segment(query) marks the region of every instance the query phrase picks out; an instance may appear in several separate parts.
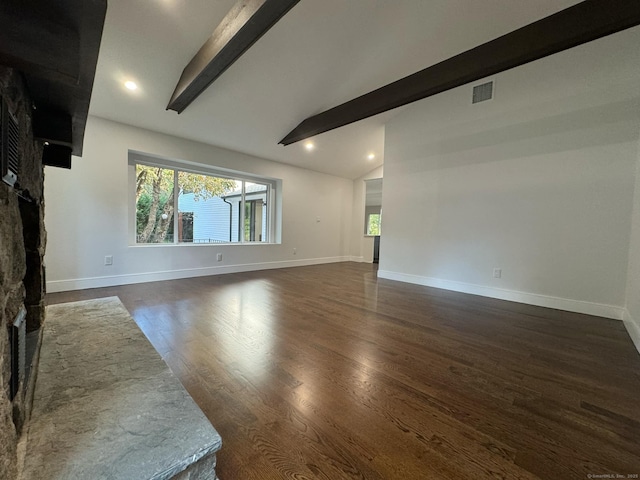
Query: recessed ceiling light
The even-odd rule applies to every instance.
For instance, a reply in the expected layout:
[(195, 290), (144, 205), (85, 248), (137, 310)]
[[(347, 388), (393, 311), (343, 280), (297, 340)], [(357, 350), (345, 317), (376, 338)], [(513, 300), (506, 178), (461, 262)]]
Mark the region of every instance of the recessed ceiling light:
[(132, 91), (137, 89), (138, 87), (136, 83), (132, 81), (129, 80), (124, 83), (124, 85), (127, 89)]
[(375, 154), (373, 153), (369, 153), (371, 154), (368, 154), (367, 158), (370, 160), (373, 160), (375, 158)]
[(315, 146), (313, 142), (308, 142), (304, 144), (306, 145), (305, 146), (306, 150), (311, 151), (315, 148)]

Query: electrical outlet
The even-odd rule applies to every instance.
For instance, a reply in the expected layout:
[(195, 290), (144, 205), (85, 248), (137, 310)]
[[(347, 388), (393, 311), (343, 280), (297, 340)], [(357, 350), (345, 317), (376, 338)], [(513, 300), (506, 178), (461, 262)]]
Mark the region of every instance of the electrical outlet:
[(217, 253), (217, 260), (218, 262), (222, 261), (222, 253)]
[(295, 248), (293, 248), (293, 255), (296, 255), (297, 253), (297, 249)]
[(493, 277), (496, 278), (501, 278), (501, 276), (502, 270), (499, 268), (494, 268), (493, 271)]
[(113, 255), (106, 255), (104, 258), (104, 264), (105, 266), (109, 266), (113, 265)]

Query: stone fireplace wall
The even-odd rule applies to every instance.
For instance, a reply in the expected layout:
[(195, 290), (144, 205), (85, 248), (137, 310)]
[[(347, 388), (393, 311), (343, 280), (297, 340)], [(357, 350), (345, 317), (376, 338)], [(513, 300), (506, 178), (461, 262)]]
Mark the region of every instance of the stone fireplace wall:
[(14, 479), (16, 475), (16, 449), (18, 437), (26, 416), (26, 403), (23, 387), (12, 402), (10, 398), (9, 382), (11, 369), (10, 354), (9, 329), (23, 304), (27, 310), (27, 330), (32, 331), (38, 329), (44, 320), (44, 275), (43, 260), (45, 241), (44, 217), (42, 147), (33, 137), (31, 122), (31, 102), (22, 76), (12, 69), (0, 66), (0, 95), (17, 116), (20, 129), (20, 167), (16, 188), (11, 188), (0, 180), (0, 479)]

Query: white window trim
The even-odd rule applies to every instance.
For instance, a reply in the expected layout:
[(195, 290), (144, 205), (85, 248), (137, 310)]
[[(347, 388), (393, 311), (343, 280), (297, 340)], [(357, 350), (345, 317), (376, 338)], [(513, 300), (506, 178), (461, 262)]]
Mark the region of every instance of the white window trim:
[[(211, 165), (179, 160), (169, 159), (129, 149), (128, 161), (129, 200), (129, 246), (134, 247), (152, 248), (169, 247), (205, 247), (276, 245), (281, 244), (282, 208), (282, 180), (274, 178), (255, 175), (245, 172), (241, 172)], [(263, 184), (267, 186), (267, 225), (266, 225), (269, 242), (253, 241), (244, 241), (244, 228), (237, 242), (205, 243), (178, 242), (175, 236), (173, 243), (138, 243), (136, 236), (136, 203), (135, 199), (136, 171), (135, 167), (139, 164), (154, 167), (174, 170), (174, 184), (177, 185), (178, 171), (242, 181), (241, 211), (244, 219), (244, 211), (246, 182)], [(177, 219), (179, 215), (173, 214), (174, 232), (178, 231)], [(175, 204), (174, 211), (178, 211), (178, 199), (179, 195), (175, 195), (174, 200)]]

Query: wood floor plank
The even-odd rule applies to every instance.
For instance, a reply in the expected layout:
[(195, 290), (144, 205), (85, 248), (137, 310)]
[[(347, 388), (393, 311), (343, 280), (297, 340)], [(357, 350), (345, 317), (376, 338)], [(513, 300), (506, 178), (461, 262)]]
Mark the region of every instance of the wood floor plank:
[(622, 322), (378, 279), (375, 266), (355, 263), (336, 264), (194, 278), (46, 295), (48, 304), (116, 295), (224, 438), (216, 472), (225, 480), (385, 479), (583, 479), (590, 475), (640, 475), (640, 356), (627, 335)]

